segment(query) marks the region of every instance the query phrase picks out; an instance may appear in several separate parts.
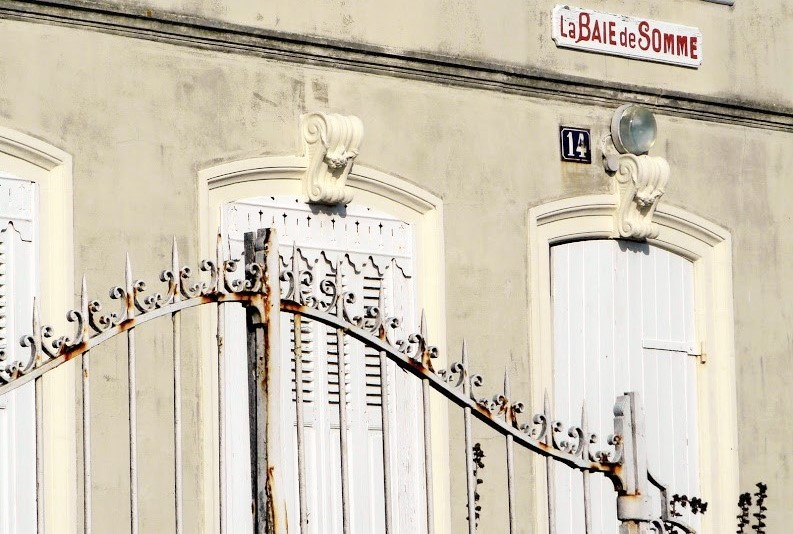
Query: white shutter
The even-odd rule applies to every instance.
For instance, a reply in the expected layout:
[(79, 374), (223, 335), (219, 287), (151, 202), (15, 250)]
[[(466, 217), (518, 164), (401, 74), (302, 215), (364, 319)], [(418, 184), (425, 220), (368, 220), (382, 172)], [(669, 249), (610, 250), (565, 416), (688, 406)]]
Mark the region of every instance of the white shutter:
[[(19, 338), (31, 331), (32, 303), (36, 288), (36, 253), (35, 242), (36, 230), (35, 211), (36, 197), (35, 184), (0, 174), (0, 353), (0, 367), (14, 361), (28, 362), (30, 354), (19, 345)], [(31, 383), (0, 397), (0, 534), (31, 534), (36, 531), (35, 442), (35, 407), (34, 384)]]
[[(378, 353), (345, 336), (345, 348), (338, 347), (335, 330), (303, 318), (304, 427), (310, 532), (321, 534), (341, 532), (341, 506), (338, 403), (340, 381), (347, 385), (352, 530), (356, 532), (382, 532), (384, 528), (381, 397), (383, 393)], [(386, 313), (402, 320), (400, 335), (416, 331), (413, 261), (413, 230), (407, 223), (368, 208), (352, 205), (342, 208), (308, 206), (298, 198), (262, 197), (228, 205), (223, 212), (224, 233), (232, 256), (242, 256), (244, 233), (261, 228), (276, 227), (283, 264), (291, 265), (293, 244), (298, 245), (301, 270), (310, 265), (314, 274), (312, 294), (320, 295), (319, 284), (322, 279), (335, 279), (337, 264), (341, 264), (345, 289), (356, 294), (357, 300), (352, 306), (355, 314), (362, 314), (365, 306), (378, 305), (380, 284), (384, 284)], [(392, 488), (397, 531), (413, 534), (424, 531), (419, 520), (423, 515), (423, 456), (419, 453), (418, 412), (420, 390), (390, 364), (389, 379), (392, 411), (391, 426), (394, 436), (392, 472), (400, 474)], [(229, 497), (243, 504), (229, 503), (229, 524), (241, 525), (240, 531), (248, 532), (250, 487), (248, 462), (247, 399), (241, 396), (226, 405), (240, 407), (226, 417), (231, 419), (226, 457), (237, 464), (229, 464)], [(290, 530), (299, 530), (294, 398), (295, 384), (293, 347), (294, 329), (292, 315), (282, 315), (283, 358), (290, 357), (290, 366), (279, 366), (278, 379), (288, 384), (288, 398), (282, 399), (282, 433), (288, 436), (286, 448), (292, 456), (288, 481), (288, 519)], [(227, 391), (246, 392), (244, 315), (240, 312), (236, 317), (228, 316), (227, 351), (237, 359), (228, 365), (238, 367), (227, 374)], [(346, 368), (346, 381), (340, 380), (339, 353)]]
[[(554, 335), (554, 416), (570, 424), (579, 424), (582, 402), (586, 403), (590, 429), (603, 437), (612, 431), (613, 405), (617, 395), (633, 390), (640, 392), (645, 405), (649, 470), (675, 493), (699, 496), (698, 464), (696, 358), (688, 354), (696, 344), (694, 325), (693, 264), (688, 260), (654, 246), (624, 241), (592, 240), (552, 246), (551, 259)], [(556, 532), (583, 532), (583, 489), (580, 475), (559, 466), (556, 470)], [(601, 477), (590, 477), (592, 481), (593, 532), (617, 532), (616, 498), (609, 482), (599, 482)], [(685, 516), (684, 520), (697, 527), (697, 517)]]

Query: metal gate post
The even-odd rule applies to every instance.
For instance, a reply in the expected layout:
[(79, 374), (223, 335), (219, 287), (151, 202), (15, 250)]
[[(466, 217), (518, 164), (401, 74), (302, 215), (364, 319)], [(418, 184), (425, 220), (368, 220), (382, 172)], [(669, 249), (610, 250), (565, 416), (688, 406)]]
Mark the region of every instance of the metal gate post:
[(638, 393), (631, 392), (618, 397), (614, 410), (615, 416), (615, 434), (621, 436), (621, 445), (623, 453), (622, 471), (619, 476), (623, 487), (618, 493), (617, 512), (620, 523), (620, 534), (647, 534), (656, 532), (651, 523), (656, 518), (653, 513), (652, 501), (649, 492), (650, 485), (647, 468), (647, 452), (645, 438), (644, 410)]
[[(272, 362), (278, 361), (280, 348), (280, 261), (275, 229), (261, 229), (245, 234), (245, 267), (256, 265), (264, 268), (263, 286), (246, 310), (248, 351), (250, 437), (251, 453), (251, 469), (255, 533), (260, 534), (273, 534), (285, 531), (285, 517), (275, 513), (275, 487), (271, 463), (274, 445), (273, 435), (277, 414), (269, 412), (272, 405), (269, 376), (272, 368)], [(249, 270), (245, 275), (256, 275)]]

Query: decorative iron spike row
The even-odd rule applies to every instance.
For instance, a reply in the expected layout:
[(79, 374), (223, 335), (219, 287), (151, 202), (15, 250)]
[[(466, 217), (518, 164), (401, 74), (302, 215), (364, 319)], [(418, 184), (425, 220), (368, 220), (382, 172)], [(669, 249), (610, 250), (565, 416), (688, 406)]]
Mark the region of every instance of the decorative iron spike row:
[(127, 255), (125, 263), (125, 285), (112, 287), (109, 292), (110, 299), (121, 301), (122, 305), (116, 310), (105, 312), (103, 304), (98, 300), (89, 300), (86, 281), (83, 276), (79, 309), (69, 310), (66, 315), (67, 322), (75, 324), (74, 335), (55, 337), (54, 329), (48, 325), (41, 326), (39, 300), (34, 298), (32, 334), (23, 336), (20, 341), (21, 346), (29, 349), (30, 357), (25, 361), (0, 362), (0, 386), (9, 383), (97, 336), (127, 321), (183, 300), (204, 296), (244, 292), (257, 293), (264, 290), (265, 267), (257, 263), (245, 265), (245, 278), (235, 277), (240, 260), (223, 258), (220, 235), (218, 236), (215, 259), (201, 261), (200, 270), (209, 274), (209, 281), (193, 279), (193, 271), (188, 266), (180, 266), (178, 249), (175, 238), (172, 247), (171, 267), (161, 272), (160, 281), (168, 285), (163, 291), (143, 295), (147, 290), (147, 283), (132, 276), (131, 263)]
[(335, 283), (328, 281), (334, 290), (333, 301), (325, 307), (321, 307), (319, 302), (315, 297), (311, 296), (311, 287), (314, 278), (313, 271), (308, 268), (303, 270), (300, 269), (300, 262), (301, 256), (305, 262), (308, 262), (297, 247), (293, 245), (291, 259), (291, 265), (281, 257), (281, 264), (284, 268), (279, 275), (281, 281), (286, 282), (286, 286), (281, 288), (282, 293), (281, 298), (284, 300), (291, 300), (301, 305), (307, 305), (310, 307), (327, 311), (335, 304)]
[(344, 276), (341, 260), (336, 263), (333, 279), (323, 279), (318, 282), (319, 296), (313, 294), (312, 289), (315, 279), (314, 271), (300, 248), (293, 245), (291, 258), (289, 262), (282, 258), (281, 263), (284, 267), (280, 274), (280, 280), (287, 284), (282, 289), (281, 299), (290, 300), (300, 305), (335, 315), (370, 333), (376, 332), (383, 321), (378, 308), (375, 306), (365, 307), (363, 316), (356, 316), (351, 311), (350, 306), (356, 302), (357, 296), (344, 288)]
[(588, 431), (585, 409), (582, 404), (582, 417), (581, 426), (572, 426), (568, 427), (560, 420), (554, 420), (549, 408), (550, 404), (547, 400), (544, 405), (546, 413), (535, 415), (534, 421), (539, 421), (543, 425), (539, 432), (544, 432), (544, 436), (540, 435), (538, 439), (545, 438), (545, 442), (560, 451), (589, 461), (607, 464), (619, 464), (622, 460), (621, 438), (617, 435), (610, 435), (606, 442), (614, 447), (613, 451), (596, 450), (592, 445), (596, 445), (599, 439), (597, 435)]
[(506, 400), (506, 410), (504, 417), (508, 424), (516, 429), (520, 430), (520, 425), (518, 421), (518, 415), (525, 411), (525, 404), (520, 401), (513, 402), (510, 400), (511, 394), (511, 386), (509, 377), (509, 373), (505, 370), (504, 389), (504, 394), (503, 396)]
[(280, 280), (286, 283), (282, 290), (282, 300), (291, 300), (299, 305), (305, 306), (337, 316), (370, 334), (383, 339), (400, 353), (422, 365), (428, 370), (433, 371), (432, 360), (438, 357), (437, 348), (427, 343), (426, 322), (423, 312), (419, 333), (410, 334), (404, 339), (394, 339), (394, 332), (402, 325), (399, 318), (385, 315), (385, 289), (381, 278), (377, 306), (365, 306), (361, 315), (355, 314), (350, 307), (357, 301), (357, 295), (344, 288), (343, 262), (338, 261), (334, 270), (334, 278), (320, 280), (317, 285), (321, 295), (317, 296), (312, 293), (315, 277), (313, 269), (299, 247), (293, 246), (291, 260), (281, 259), (281, 264), (284, 268), (280, 274)]
[(383, 325), (386, 329), (386, 340), (401, 353), (421, 366), (428, 371), (446, 380), (443, 376), (443, 371), (436, 373), (432, 361), (438, 357), (438, 351), (437, 347), (429, 345), (427, 341), (428, 340), (426, 316), (422, 310), (418, 333), (409, 334), (406, 339), (394, 341), (388, 334), (389, 331), (393, 332), (400, 326), (401, 322), (399, 318), (391, 317), (385, 319)]
[(464, 341), (463, 362), (453, 362), (448, 369), (438, 371), (437, 375), (454, 389), (468, 390), (467, 396), (494, 419), (500, 419), (537, 441), (541, 442), (563, 453), (593, 462), (616, 465), (622, 462), (621, 436), (617, 435), (608, 436), (607, 442), (614, 450), (596, 450), (591, 446), (597, 444), (599, 439), (597, 435), (586, 430), (586, 422), (582, 419), (582, 426), (566, 426), (561, 420), (554, 420), (550, 412), (549, 404), (546, 400), (544, 413), (535, 413), (530, 423), (520, 423), (520, 416), (525, 410), (525, 403), (518, 401), (513, 401), (507, 393), (509, 380), (505, 380), (505, 392), (496, 394), (491, 397), (476, 397), (472, 389), (482, 387), (484, 381), (481, 375), (470, 373), (466, 363), (466, 350)]
[(420, 346), (421, 350), (420, 363), (431, 372), (435, 374), (434, 366), (432, 360), (437, 359), (439, 355), (438, 348), (428, 344), (427, 323), (425, 311), (422, 310), (420, 321), (419, 335), (421, 344)]
[(284, 268), (280, 274), (280, 280), (286, 283), (282, 290), (282, 300), (291, 300), (301, 305), (337, 316), (370, 334), (384, 339), (402, 354), (425, 365), (428, 369), (432, 369), (431, 360), (437, 357), (437, 348), (426, 344), (426, 323), (423, 317), (419, 333), (409, 334), (406, 339), (394, 339), (394, 332), (402, 325), (399, 318), (385, 315), (385, 288), (381, 277), (377, 306), (364, 306), (363, 313), (359, 315), (353, 312), (352, 306), (357, 300), (357, 295), (345, 289), (343, 265), (340, 260), (335, 266), (333, 279), (323, 279), (318, 282), (319, 296), (312, 294), (312, 287), (315, 282), (314, 272), (299, 247), (293, 246), (291, 261), (281, 260)]
[[(313, 272), (306, 261), (306, 269), (301, 269), (301, 254), (299, 248), (293, 247), (291, 266), (280, 273), (280, 279), (286, 283), (284, 298), (335, 315), (372, 334), (383, 338), (400, 353), (432, 372), (453, 389), (462, 389), (472, 401), (495, 418), (502, 418), (519, 431), (564, 453), (603, 463), (618, 464), (621, 460), (620, 436), (611, 436), (607, 442), (616, 448), (613, 452), (586, 453), (585, 440), (594, 444), (598, 438), (594, 435), (586, 436), (581, 427), (570, 427), (565, 434), (573, 440), (560, 439), (566, 428), (561, 421), (554, 421), (548, 410), (533, 416), (531, 423), (519, 423), (518, 415), (525, 410), (522, 402), (513, 402), (503, 393), (493, 396), (492, 400), (478, 399), (473, 391), (483, 385), (482, 375), (470, 373), (465, 363), (452, 363), (448, 369), (433, 371), (431, 361), (438, 356), (437, 348), (427, 344), (426, 320), (423, 313), (419, 332), (395, 341), (392, 334), (400, 325), (399, 318), (384, 316), (384, 292), (381, 284), (378, 306), (366, 307), (362, 316), (353, 315), (349, 307), (357, 300), (353, 293), (344, 289), (341, 262), (337, 263), (333, 280), (322, 280), (319, 284), (320, 297), (312, 296)], [(74, 337), (63, 336), (50, 341), (54, 336), (53, 328), (40, 325), (38, 304), (34, 302), (33, 334), (23, 338), (22, 345), (30, 348), (31, 357), (28, 362), (10, 362), (0, 368), (0, 384), (7, 383), (88, 340), (135, 317), (136, 311), (145, 314), (182, 300), (205, 296), (264, 291), (265, 267), (257, 263), (245, 264), (245, 277), (234, 276), (240, 263), (238, 259), (223, 259), (221, 241), (218, 235), (215, 259), (201, 261), (200, 270), (209, 274), (209, 281), (195, 280), (191, 268), (179, 265), (178, 248), (173, 240), (171, 267), (161, 273), (160, 280), (168, 285), (164, 291), (142, 296), (147, 289), (144, 281), (134, 279), (128, 257), (125, 268), (125, 285), (112, 288), (109, 295), (112, 300), (124, 300), (120, 310), (105, 313), (99, 300), (87, 300), (88, 291), (83, 283), (80, 309), (67, 312), (67, 319), (76, 324)]]

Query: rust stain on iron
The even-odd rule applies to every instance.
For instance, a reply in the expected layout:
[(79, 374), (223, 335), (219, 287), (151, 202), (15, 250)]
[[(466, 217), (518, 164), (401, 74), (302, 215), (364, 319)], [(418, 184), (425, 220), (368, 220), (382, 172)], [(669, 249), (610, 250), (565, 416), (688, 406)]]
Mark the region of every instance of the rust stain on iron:
[(276, 515), (274, 501), (274, 467), (268, 465), (266, 483), (266, 496), (267, 494), (266, 504), (267, 522), (269, 534), (276, 534), (276, 521), (275, 523)]

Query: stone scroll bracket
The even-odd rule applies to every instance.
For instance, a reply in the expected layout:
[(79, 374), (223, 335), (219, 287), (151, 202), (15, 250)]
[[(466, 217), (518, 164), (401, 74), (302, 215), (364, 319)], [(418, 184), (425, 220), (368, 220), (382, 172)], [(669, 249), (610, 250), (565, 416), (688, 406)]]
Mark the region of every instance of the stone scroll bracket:
[(301, 116), (301, 135), (304, 141), (308, 164), (303, 180), (305, 193), (310, 203), (332, 205), (349, 203), (352, 199), (353, 193), (346, 186), (346, 181), (358, 152), (364, 131), (362, 122), (358, 117), (314, 112)]
[(615, 221), (615, 237), (619, 237), (638, 240), (644, 240), (658, 237), (660, 229), (658, 225), (652, 221), (659, 199), (663, 196), (670, 172), (669, 164), (663, 157), (618, 153), (610, 136), (606, 136), (603, 143), (603, 159), (606, 170), (613, 175), (615, 193), (617, 197), (617, 206), (614, 217)]

